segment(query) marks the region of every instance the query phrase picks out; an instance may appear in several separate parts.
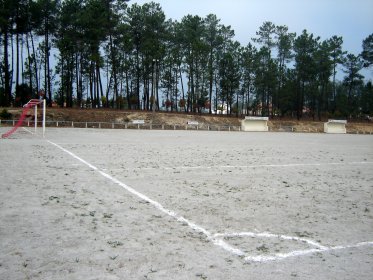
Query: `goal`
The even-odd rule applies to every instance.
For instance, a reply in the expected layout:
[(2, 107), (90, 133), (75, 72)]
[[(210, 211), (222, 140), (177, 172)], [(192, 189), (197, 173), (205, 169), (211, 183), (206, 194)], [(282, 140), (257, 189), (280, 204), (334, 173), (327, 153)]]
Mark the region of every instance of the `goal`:
[(41, 100), (37, 99), (31, 99), (30, 101), (23, 106), (23, 110), (21, 115), (19, 119), (12, 129), (2, 135), (2, 138), (6, 138), (10, 136), (12, 134), (22, 125), (24, 120), (26, 117), (28, 111), (33, 107), (34, 107), (34, 114), (35, 118), (34, 122), (35, 126), (35, 133), (37, 133), (37, 109), (39, 104), (42, 104), (43, 114), (42, 113), (43, 118), (42, 123), (42, 133), (44, 138), (45, 136), (45, 125), (46, 105), (46, 101), (45, 99)]

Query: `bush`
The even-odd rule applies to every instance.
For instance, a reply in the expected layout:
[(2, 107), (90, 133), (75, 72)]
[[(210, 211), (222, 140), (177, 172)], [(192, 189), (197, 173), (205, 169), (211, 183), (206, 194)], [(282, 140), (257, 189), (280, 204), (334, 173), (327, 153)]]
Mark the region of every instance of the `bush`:
[(7, 109), (3, 109), (0, 113), (0, 119), (6, 120), (9, 119), (13, 118), (12, 117), (12, 115), (13, 114), (9, 113)]

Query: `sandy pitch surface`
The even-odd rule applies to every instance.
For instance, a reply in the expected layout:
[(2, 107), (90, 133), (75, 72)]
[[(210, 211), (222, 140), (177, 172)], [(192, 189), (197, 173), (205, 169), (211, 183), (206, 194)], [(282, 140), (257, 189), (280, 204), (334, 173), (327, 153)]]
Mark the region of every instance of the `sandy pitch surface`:
[[(351, 135), (177, 131), (101, 130), (95, 129), (48, 129), (45, 140), (21, 129), (9, 139), (0, 139), (0, 279), (370, 279), (373, 272), (373, 136)], [(0, 133), (4, 133), (7, 128), (0, 128)]]

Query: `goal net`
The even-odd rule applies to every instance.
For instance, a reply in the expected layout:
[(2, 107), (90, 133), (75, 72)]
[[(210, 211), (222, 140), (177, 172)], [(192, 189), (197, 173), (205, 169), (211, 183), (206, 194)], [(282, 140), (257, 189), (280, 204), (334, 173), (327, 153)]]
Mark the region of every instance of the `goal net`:
[(37, 99), (31, 99), (28, 103), (23, 106), (23, 110), (21, 115), (19, 119), (12, 129), (2, 135), (2, 138), (6, 138), (10, 136), (12, 134), (23, 124), (24, 120), (26, 117), (29, 110), (33, 107), (34, 107), (35, 113), (34, 112), (35, 119), (34, 124), (35, 122), (35, 134), (37, 130), (37, 109), (39, 104), (42, 104), (43, 112), (42, 128), (43, 130), (43, 138), (45, 135), (45, 123), (46, 105), (46, 101), (45, 99), (41, 100)]

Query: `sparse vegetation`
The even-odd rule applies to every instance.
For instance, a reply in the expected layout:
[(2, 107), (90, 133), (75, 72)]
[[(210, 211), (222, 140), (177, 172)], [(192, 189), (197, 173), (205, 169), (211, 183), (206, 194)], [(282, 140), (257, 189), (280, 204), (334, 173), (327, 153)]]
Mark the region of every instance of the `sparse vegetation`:
[(107, 242), (111, 247), (115, 248), (119, 246), (121, 246), (124, 244), (122, 242), (118, 241), (107, 241)]
[(269, 253), (270, 250), (269, 249), (265, 244), (262, 245), (256, 248), (258, 251), (265, 253)]
[(0, 113), (0, 119), (5, 120), (11, 119), (12, 118), (12, 114), (8, 112), (8, 110), (4, 108)]

